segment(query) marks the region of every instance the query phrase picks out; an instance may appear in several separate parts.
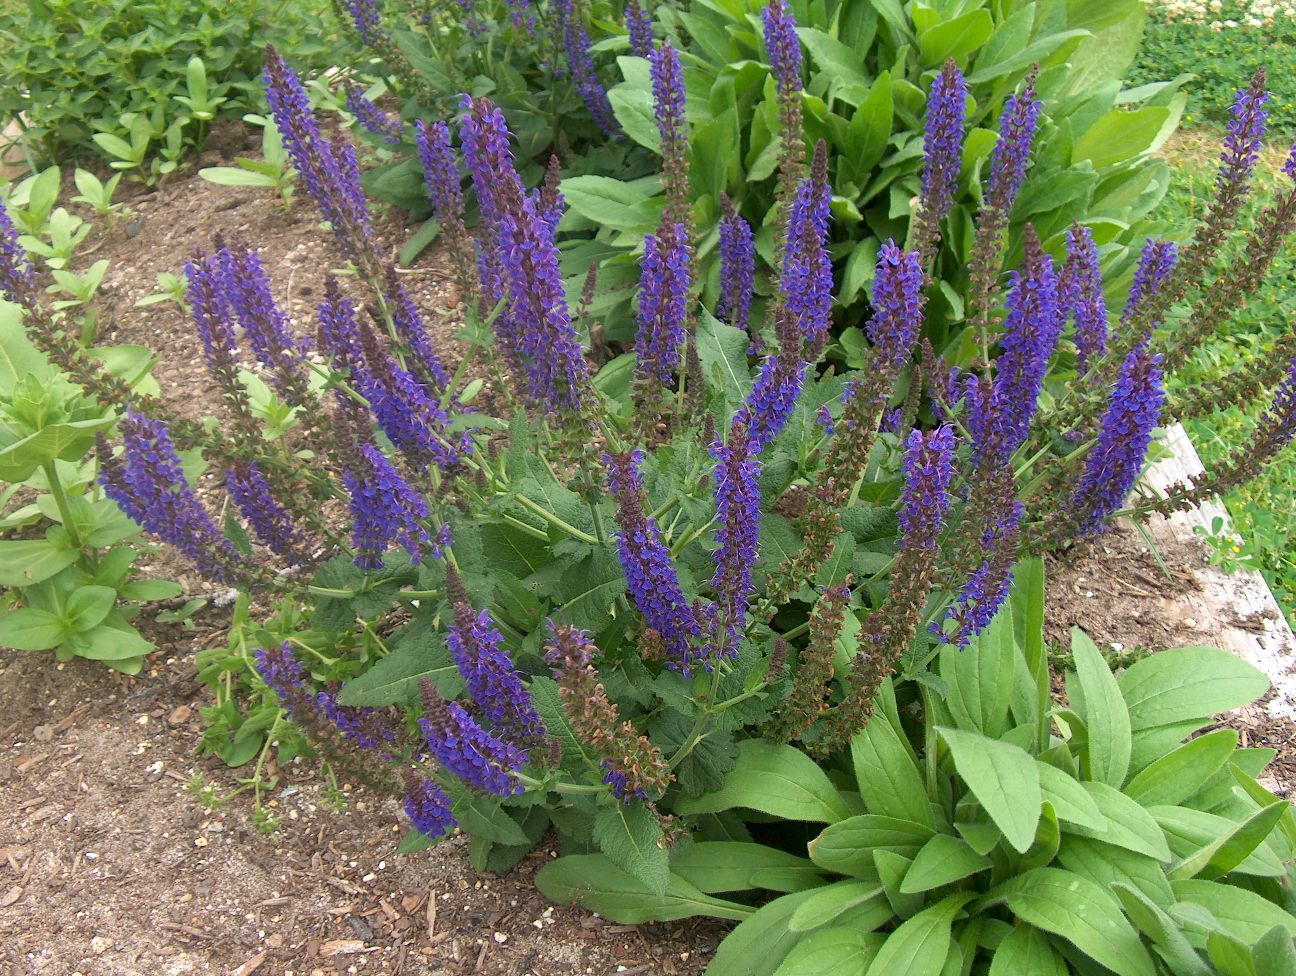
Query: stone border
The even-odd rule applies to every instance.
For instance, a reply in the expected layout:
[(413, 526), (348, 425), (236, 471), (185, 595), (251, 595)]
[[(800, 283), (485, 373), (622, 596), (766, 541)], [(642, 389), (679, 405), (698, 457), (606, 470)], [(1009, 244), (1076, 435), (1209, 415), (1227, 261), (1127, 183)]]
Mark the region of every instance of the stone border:
[[(1267, 707), (1271, 717), (1296, 720), (1296, 636), (1261, 573), (1243, 568), (1229, 575), (1217, 567), (1204, 564), (1193, 569), (1201, 586), (1200, 593), (1185, 597), (1200, 629), (1215, 632), (1218, 645), (1253, 664), (1269, 678), (1275, 691)], [(1205, 471), (1185, 429), (1178, 423), (1167, 428), (1162, 444), (1172, 455), (1153, 463), (1143, 475), (1143, 483), (1161, 493), (1176, 482), (1191, 482)], [(1209, 528), (1216, 517), (1223, 517), (1226, 528), (1231, 528), (1231, 520), (1221, 502), (1211, 500), (1190, 511), (1152, 517), (1147, 527), (1151, 539), (1183, 542), (1202, 539), (1193, 530), (1200, 525)], [(1241, 715), (1260, 712), (1264, 706), (1253, 705), (1240, 710)]]

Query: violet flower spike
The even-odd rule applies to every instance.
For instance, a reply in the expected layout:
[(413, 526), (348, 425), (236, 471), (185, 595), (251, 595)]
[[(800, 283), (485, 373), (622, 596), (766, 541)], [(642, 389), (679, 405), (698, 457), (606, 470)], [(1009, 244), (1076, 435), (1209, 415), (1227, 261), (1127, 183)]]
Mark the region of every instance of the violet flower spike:
[(393, 266), (389, 266), (386, 272), (384, 297), (388, 305), (397, 337), (411, 352), (421, 380), (433, 391), (440, 392), (450, 384), (451, 378), (436, 354), (419, 310)]
[(282, 376), (296, 376), (302, 373), (301, 362), (303, 358), (302, 343), (294, 334), (287, 317), (274, 300), (259, 254), (238, 242), (218, 252), (222, 291), (231, 312), (249, 340), (258, 363), (274, 368), (277, 374), (271, 380), (284, 393)]
[(1061, 277), (1061, 298), (1065, 306), (1065, 313), (1074, 316), (1074, 338), (1077, 350), (1077, 370), (1082, 375), (1099, 359), (1106, 355), (1108, 334), (1108, 312), (1104, 296), (1099, 253), (1088, 226), (1077, 224), (1066, 234), (1067, 258)]
[(922, 177), (921, 204), (918, 216), (921, 226), (918, 250), (923, 251), (939, 237), (939, 224), (949, 213), (961, 169), (965, 122), (967, 87), (962, 74), (951, 57), (934, 80), (929, 94), (924, 125), (924, 141), (925, 161)]
[(39, 303), (36, 288), (35, 270), (25, 250), (18, 242), (18, 232), (6, 208), (0, 204), (0, 291), (8, 300), (33, 311)]
[(366, 45), (373, 45), (376, 41), (380, 41), (385, 32), (381, 26), (381, 17), (376, 0), (346, 0), (346, 5), (356, 30), (362, 42)]
[(396, 741), (396, 734), (375, 719), (373, 707), (357, 707), (340, 705), (334, 691), (320, 691), (315, 696), (315, 705), (344, 736), (362, 749), (371, 751), (380, 749), (384, 742)]
[(804, 353), (807, 337), (802, 321), (791, 308), (785, 305), (775, 310), (775, 330), (778, 340), (778, 351), (764, 360), (754, 382), (752, 391), (735, 418), (735, 423), (744, 427), (748, 435), (748, 447), (754, 457), (779, 436), (791, 415), (811, 364)]
[(552, 8), (563, 24), (565, 49), (574, 86), (590, 111), (593, 118), (606, 137), (611, 138), (622, 135), (622, 131), (613, 111), (605, 88), (599, 78), (590, 49), (590, 41), (585, 29), (580, 9), (573, 0), (557, 0)]
[[(1178, 255), (1176, 243), (1170, 241), (1148, 238), (1141, 255), (1121, 321), (1121, 326), (1125, 327), (1145, 317), (1158, 307), (1157, 298), (1161, 290), (1168, 282), (1176, 266)], [(1155, 321), (1140, 322), (1144, 327), (1143, 332), (1148, 333), (1156, 325)]]
[(713, 473), (718, 545), (712, 556), (716, 569), (710, 584), (715, 594), (713, 621), (717, 629), (713, 638), (713, 648), (719, 656), (736, 656), (739, 636), (746, 624), (748, 603), (752, 590), (752, 568), (756, 560), (760, 525), (760, 493), (757, 481), (759, 468), (747, 426), (737, 417), (731, 426), (728, 442), (715, 444), (711, 452), (717, 463)]
[(356, 88), (348, 83), (346, 87), (345, 106), (346, 110), (351, 113), (363, 129), (393, 145), (399, 145), (403, 140), (404, 126), (400, 120), (390, 120), (375, 104)]
[(920, 429), (913, 429), (906, 442), (902, 466), (904, 482), (898, 518), (901, 531), (898, 547), (902, 550), (936, 551), (936, 541), (953, 498), (949, 490), (954, 473), (953, 458), (955, 443), (954, 428), (948, 424), (924, 434)]
[(439, 785), (432, 779), (425, 777), (416, 777), (412, 771), (405, 770), (405, 809), (414, 828), (423, 836), (433, 839), (443, 837), (459, 824), (451, 812), (451, 802)]
[(290, 515), (274, 498), (269, 486), (254, 461), (227, 469), (225, 481), (227, 493), (234, 502), (257, 538), (290, 565), (299, 565), (306, 560), (302, 550), (309, 544), (295, 526)]
[(501, 646), (503, 638), (485, 609), (474, 616), (468, 603), (458, 603), (454, 609), (455, 621), (447, 635), (447, 643), (470, 692), (499, 735), (520, 742), (540, 743), (546, 737), (546, 729), (522, 683), (521, 676)]
[(634, 56), (647, 58), (653, 52), (654, 36), (651, 18), (645, 7), (637, 0), (628, 0), (625, 9), (625, 19), (630, 41), (631, 51)]
[(611, 489), (619, 504), (614, 518), (620, 530), (615, 534), (620, 561), (625, 572), (630, 593), (648, 625), (661, 635), (674, 665), (678, 663), (686, 675), (700, 652), (692, 645), (701, 637), (698, 621), (681, 587), (669, 549), (663, 542), (657, 520), (644, 512), (646, 498), (639, 468), (645, 458), (642, 450), (603, 457)]
[(1226, 192), (1231, 188), (1245, 185), (1254, 173), (1266, 128), (1268, 113), (1264, 106), (1271, 96), (1264, 88), (1266, 81), (1264, 68), (1256, 72), (1250, 87), (1236, 91), (1234, 104), (1230, 110), (1231, 118), (1227, 125), (1228, 134), (1225, 138), (1220, 167), (1216, 183), (1219, 192)]
[(650, 56), (654, 103), (661, 143), (661, 154), (663, 158), (662, 182), (666, 188), (668, 207), (662, 222), (682, 222), (688, 220), (690, 208), (687, 153), (688, 133), (686, 117), (686, 89), (679, 55), (669, 40), (664, 40)]
[(720, 297), (716, 310), (716, 317), (737, 328), (746, 330), (754, 286), (755, 255), (754, 240), (750, 225), (738, 214), (729, 197), (722, 190), (721, 198), (722, 217), (718, 225), (721, 260), (720, 283)]
[(1093, 534), (1101, 531), (1105, 520), (1122, 506), (1142, 470), (1153, 430), (1160, 421), (1165, 395), (1160, 355), (1151, 353), (1149, 344), (1145, 340), (1135, 347), (1126, 358), (1102, 419), (1097, 443), (1087, 460), (1084, 472), (1070, 504), (1082, 534)]
[(764, 38), (771, 71), (780, 95), (785, 97), (802, 89), (802, 57), (796, 22), (791, 9), (785, 0), (770, 0), (761, 12), (764, 31)]
[(427, 127), (421, 119), (415, 122), (419, 157), (435, 215), (444, 228), (461, 227), (464, 204), (459, 169), (451, 144), (449, 128), (444, 121), (438, 121)]
[(258, 648), (254, 653), (256, 671), (268, 688), (275, 692), (281, 704), (287, 705), (301, 698), (309, 685), (304, 669), (291, 653), (291, 644), (285, 640), (281, 645), (267, 649)]
[(692, 249), (689, 244), (686, 225), (679, 223), (663, 223), (656, 235), (648, 234), (645, 239), (638, 308), (636, 314), (636, 374), (663, 384), (669, 383), (673, 373), (681, 365), (683, 347), (687, 336), (686, 324), (689, 312), (692, 265)]
[(376, 569), (382, 566), (382, 556), (395, 540), (404, 547), (415, 565), (420, 561), (420, 545), (428, 541), (429, 533), (421, 522), (431, 515), (423, 496), (412, 489), (382, 452), (371, 443), (361, 443), (353, 454), (352, 467), (343, 472), (343, 478), (350, 500), (350, 508), (353, 519), (353, 546), (357, 552), (354, 564), (363, 569)]
[(800, 181), (789, 214), (779, 282), (779, 292), (785, 306), (797, 316), (813, 355), (808, 358), (817, 359), (826, 338), (830, 322), (833, 283), (831, 261), (826, 248), (830, 211), (831, 191), (826, 182), (826, 152), (822, 140), (817, 147), (810, 177)]
[(1044, 103), (1037, 98), (1032, 80), (1020, 94), (1014, 93), (1007, 98), (1001, 119), (999, 137), (992, 154), (986, 198), (988, 203), (1006, 217), (1011, 211), (1019, 190), (1025, 178), (1033, 141)]
[(515, 795), (524, 791), (514, 775), (529, 758), (527, 752), (485, 730), (456, 702), (446, 702), (428, 679), (421, 679), (420, 686), (426, 716), (418, 720), (428, 745), (439, 762), (467, 784), (481, 790), (503, 796)]
[(191, 260), (185, 262), (186, 298), (191, 308), (197, 332), (204, 348), (204, 359), (209, 370), (218, 380), (232, 374), (237, 358), (237, 343), (230, 317), (229, 305), (218, 255), (207, 256), (196, 251)]
[(897, 371), (910, 359), (922, 325), (923, 303), (923, 273), (920, 253), (916, 251), (902, 251), (892, 240), (888, 240), (879, 251), (872, 296), (873, 314), (866, 326), (868, 335), (875, 351), (874, 367), (892, 373)]

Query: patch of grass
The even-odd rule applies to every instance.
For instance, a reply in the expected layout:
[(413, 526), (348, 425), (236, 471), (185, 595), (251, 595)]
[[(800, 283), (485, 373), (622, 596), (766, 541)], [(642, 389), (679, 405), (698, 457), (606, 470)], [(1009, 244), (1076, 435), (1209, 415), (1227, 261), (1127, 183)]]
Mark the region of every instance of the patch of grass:
[[(1296, 622), (1296, 444), (1280, 453), (1260, 478), (1223, 499), (1234, 522), (1237, 553), (1255, 559), (1289, 618)], [(1201, 351), (1180, 376), (1179, 386), (1206, 385), (1228, 374), (1253, 357), (1269, 355), (1276, 337), (1296, 327), (1296, 244), (1289, 240), (1265, 283)], [(1202, 218), (1211, 198), (1216, 173), (1219, 133), (1200, 129), (1180, 134), (1165, 150), (1174, 180), (1162, 206), (1164, 215), (1173, 222)], [(1230, 406), (1217, 414), (1185, 424), (1207, 469), (1244, 445), (1268, 401), (1264, 398), (1245, 408)], [(1280, 172), (1289, 150), (1276, 143), (1262, 154), (1252, 202), (1256, 209), (1270, 201), (1276, 189), (1290, 187), (1290, 179)], [(1219, 264), (1222, 268), (1236, 255), (1226, 254)]]

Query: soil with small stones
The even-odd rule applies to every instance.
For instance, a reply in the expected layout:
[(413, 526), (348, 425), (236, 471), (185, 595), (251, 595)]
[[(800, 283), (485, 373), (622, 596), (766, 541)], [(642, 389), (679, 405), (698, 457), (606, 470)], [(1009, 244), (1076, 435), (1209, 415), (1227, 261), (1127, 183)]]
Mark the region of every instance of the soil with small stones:
[[(165, 550), (140, 561), (148, 575), (180, 580), (186, 595), (213, 601), (194, 617), (195, 630), (151, 622), (160, 606), (147, 607), (139, 619), (160, 650), (134, 679), (81, 659), (56, 666), (50, 655), (0, 650), (0, 975), (165, 976), (200, 972), (308, 976), (360, 973), (700, 975), (730, 924), (701, 919), (666, 924), (614, 925), (583, 910), (550, 906), (532, 885), (535, 870), (557, 854), (548, 838), (513, 871), (501, 876), (473, 871), (462, 834), (416, 855), (394, 853), (408, 825), (396, 803), (341, 784), (348, 803), (335, 807), (317, 763), (302, 760), (283, 770), (265, 803), (279, 825), (272, 835), (256, 830), (250, 793), (234, 794), (251, 767), (234, 770), (201, 753), (201, 707), (211, 702), (209, 689), (197, 682), (193, 653), (226, 640), (229, 593), (198, 578), (184, 558)], [(107, 257), (100, 344), (135, 342), (154, 349), (164, 401), (185, 418), (223, 415), (221, 397), (204, 372), (200, 342), (174, 302), (135, 307), (136, 300), (158, 292), (157, 273), (178, 274), (195, 247), (211, 250), (216, 235), (239, 235), (260, 252), (276, 296), (300, 333), (312, 334), (323, 274), (345, 263), (301, 193), (291, 216), (268, 191), (215, 186), (191, 175), (129, 200), (132, 214), (111, 222), (82, 213), (99, 225), (73, 270)], [(1200, 551), (1164, 553), (1172, 574), (1168, 580), (1137, 534), (1119, 529), (1075, 554), (1049, 558), (1048, 639), (1065, 647), (1071, 625), (1082, 626), (1097, 641), (1155, 650), (1184, 643), (1210, 643), (1209, 633), (1189, 632), (1175, 600), (1191, 586)], [(449, 367), (460, 358), (451, 255), (434, 247), (404, 276)], [(1247, 744), (1281, 749), (1272, 771), (1288, 785), (1296, 781), (1296, 725), (1243, 729)], [(393, 254), (412, 233), (395, 212), (377, 221), (379, 247)], [(255, 147), (231, 131), (200, 165), (218, 165), (234, 153), (256, 156)], [(225, 502), (216, 473), (207, 474), (198, 491), (214, 512)]]

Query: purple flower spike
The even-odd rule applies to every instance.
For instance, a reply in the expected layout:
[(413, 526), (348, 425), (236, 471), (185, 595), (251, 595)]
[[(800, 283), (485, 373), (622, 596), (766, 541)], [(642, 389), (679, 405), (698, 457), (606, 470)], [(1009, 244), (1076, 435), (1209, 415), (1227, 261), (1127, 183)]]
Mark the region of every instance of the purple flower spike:
[(528, 753), (485, 730), (455, 702), (445, 702), (429, 680), (420, 684), (426, 715), (418, 721), (429, 747), (442, 764), (467, 784), (481, 790), (503, 796), (514, 795), (524, 791), (514, 775), (528, 759)]
[(128, 410), (120, 424), (125, 446), (124, 459), (119, 463), (101, 467), (100, 481), (105, 493), (132, 519), (191, 558), (203, 575), (227, 583), (236, 581), (238, 556), (230, 543), (223, 537), (194, 493), (185, 475), (168, 430), (164, 424)]
[(258, 648), (255, 652), (256, 669), (265, 684), (276, 693), (281, 703), (286, 704), (293, 702), (308, 685), (304, 670), (292, 654), (290, 642), (285, 641), (280, 646), (267, 649)]
[(685, 325), (690, 307), (691, 249), (685, 224), (664, 222), (657, 235), (647, 235), (642, 265), (636, 339), (637, 374), (664, 384), (669, 383), (673, 372), (680, 366), (683, 346), (687, 336)]
[(1060, 289), (1064, 315), (1073, 315), (1075, 324), (1074, 338), (1077, 350), (1077, 371), (1082, 374), (1107, 352), (1108, 314), (1104, 296), (1098, 249), (1088, 227), (1077, 224), (1066, 234), (1067, 258), (1060, 277)]
[(444, 470), (458, 459), (458, 451), (448, 444), (444, 432), (449, 419), (438, 402), (430, 398), (412, 374), (397, 363), (382, 345), (373, 329), (366, 324), (360, 331), (365, 367), (355, 371), (355, 382), (385, 434), (420, 472), (430, 463), (435, 463)]
[(198, 334), (204, 349), (204, 358), (210, 372), (221, 381), (232, 377), (237, 357), (237, 343), (232, 323), (222, 267), (218, 255), (207, 256), (195, 251), (193, 258), (185, 263), (186, 297), (191, 307)]
[(1283, 167), (1282, 172), (1289, 177), (1296, 180), (1296, 144), (1293, 144), (1288, 157)]
[(779, 92), (783, 96), (800, 91), (802, 87), (802, 59), (800, 42), (796, 29), (797, 25), (791, 9), (785, 0), (771, 0), (762, 10), (765, 43), (771, 70)]
[(669, 549), (662, 540), (657, 520), (644, 512), (646, 498), (639, 468), (645, 455), (642, 450), (604, 457), (611, 489), (619, 502), (615, 520), (619, 528), (616, 537), (619, 557), (625, 572), (630, 593), (648, 625), (660, 633), (673, 665), (679, 665), (686, 675), (700, 653), (694, 645), (701, 635), (698, 621), (681, 588)]
[(258, 253), (249, 249), (240, 241), (217, 252), (222, 276), (221, 284), (231, 312), (249, 340), (257, 362), (276, 370), (272, 382), (284, 393), (282, 376), (294, 376), (301, 373), (302, 343), (294, 334), (288, 319), (272, 297), (269, 279), (264, 270)]
[(711, 452), (717, 461), (714, 473), (717, 529), (716, 538), (718, 546), (712, 556), (716, 569), (711, 582), (715, 595), (713, 609), (715, 630), (714, 647), (719, 656), (736, 656), (738, 638), (746, 623), (748, 602), (752, 591), (752, 569), (756, 560), (760, 521), (760, 493), (757, 481), (759, 467), (749, 432), (740, 415), (731, 426), (728, 442), (715, 444)]
[(403, 545), (416, 565), (420, 558), (420, 545), (428, 541), (429, 534), (421, 521), (430, 515), (425, 499), (412, 489), (386, 457), (372, 444), (362, 443), (354, 453), (352, 467), (343, 472), (343, 479), (350, 498), (350, 507), (353, 518), (353, 545), (357, 552), (355, 564), (362, 569), (382, 568), (381, 557), (395, 541)]
[(891, 239), (880, 248), (872, 296), (873, 314), (867, 325), (867, 332), (875, 350), (875, 368), (893, 372), (899, 370), (910, 358), (922, 324), (923, 296), (923, 276), (920, 253), (916, 251), (902, 251)]
[[(1155, 308), (1158, 294), (1168, 281), (1176, 265), (1178, 253), (1174, 242), (1148, 238), (1139, 262), (1121, 321), (1123, 327)], [(1148, 321), (1145, 325), (1148, 332), (1155, 323)]]
[(435, 352), (417, 306), (393, 267), (389, 267), (387, 271), (385, 297), (388, 305), (397, 336), (413, 355), (416, 367), (424, 383), (435, 390), (443, 389), (450, 384), (450, 377)]
[(1082, 533), (1091, 534), (1101, 531), (1105, 519), (1121, 507), (1141, 472), (1153, 429), (1159, 423), (1165, 397), (1160, 366), (1162, 357), (1151, 352), (1148, 342), (1141, 342), (1127, 356), (1103, 417), (1097, 443), (1089, 458), (1071, 504)]
[(386, 742), (395, 741), (396, 735), (391, 730), (373, 720), (373, 708), (346, 706), (340, 704), (335, 693), (331, 691), (321, 691), (316, 694), (314, 704), (346, 738), (364, 750), (377, 750)]
[(560, 19), (564, 29), (564, 42), (570, 71), (575, 88), (589, 109), (596, 123), (606, 136), (610, 138), (621, 135), (621, 129), (615, 118), (606, 90), (599, 79), (590, 48), (590, 43), (579, 9), (573, 0), (557, 0), (552, 9)]
[(687, 151), (686, 92), (682, 67), (678, 53), (667, 39), (651, 55), (651, 71), (656, 117), (662, 142), (660, 151), (663, 158), (662, 180), (667, 192), (668, 210), (663, 217), (663, 222), (673, 222), (688, 219), (689, 193)]
[(810, 358), (816, 360), (827, 338), (832, 304), (832, 269), (827, 247), (831, 192), (826, 183), (826, 156), (822, 140), (817, 147), (811, 175), (799, 183), (790, 211), (778, 289), (787, 308), (797, 316), (813, 354)]
[(898, 544), (900, 549), (936, 550), (936, 543), (952, 499), (949, 489), (954, 472), (953, 459), (955, 444), (954, 429), (945, 425), (925, 434), (919, 429), (913, 429), (906, 442), (903, 463), (904, 485), (898, 518), (902, 534)]
[(1246, 184), (1253, 174), (1263, 143), (1268, 113), (1264, 106), (1271, 96), (1264, 88), (1266, 81), (1265, 72), (1262, 68), (1257, 71), (1250, 86), (1236, 92), (1234, 105), (1230, 109), (1232, 117), (1228, 124), (1216, 187), (1221, 191)]
[(382, 38), (384, 32), (381, 26), (381, 16), (376, 0), (347, 0), (347, 7), (357, 32), (362, 42), (366, 45), (371, 45)]
[(1026, 85), (1021, 93), (1008, 96), (1001, 120), (999, 138), (993, 150), (986, 200), (1005, 216), (1010, 213), (1027, 171), (1033, 140), (1044, 102), (1037, 100), (1033, 80)]
[(1025, 441), (1035, 412), (1050, 358), (1060, 336), (1064, 318), (1058, 304), (1057, 279), (1050, 256), (1044, 253), (1031, 225), (1027, 225), (1025, 236), (1025, 256), (1022, 272), (1010, 273), (1010, 291), (1005, 303), (1008, 311), (999, 343), (1003, 351), (997, 360), (993, 394), (996, 412), (993, 439), (998, 450), (1009, 456)]
[(394, 145), (401, 144), (405, 126), (398, 120), (391, 120), (369, 99), (349, 83), (346, 88), (345, 107), (365, 130)]
[(775, 311), (775, 329), (778, 340), (778, 351), (764, 360), (755, 380), (752, 391), (735, 419), (736, 423), (745, 427), (748, 435), (748, 448), (754, 457), (778, 437), (791, 415), (805, 379), (806, 371), (812, 366), (803, 355), (807, 336), (799, 318), (789, 307), (783, 306)]
[(319, 307), (319, 335), (321, 348), (331, 355), (335, 369), (350, 369), (357, 380), (363, 372), (365, 359), (353, 304), (342, 295), (334, 277), (330, 275), (325, 280), (325, 300)]
[(35, 270), (25, 250), (18, 242), (18, 232), (4, 206), (0, 204), (0, 292), (9, 300), (29, 309), (35, 309), (37, 302)]
[(454, 608), (455, 622), (447, 635), (447, 643), (470, 692), (484, 714), (493, 724), (498, 735), (519, 742), (538, 743), (544, 739), (546, 730), (512, 662), (501, 646), (502, 637), (486, 609), (475, 615), (467, 603), (457, 603)]
[(295, 72), (283, 60), (274, 45), (267, 45), (264, 81), (266, 97), (293, 166), (301, 176), (302, 182), (324, 219), (329, 222), (340, 247), (350, 257), (358, 257), (370, 247), (372, 230), (352, 147), (337, 145), (325, 139), (312, 115), (305, 92)]
[(300, 565), (305, 559), (302, 550), (308, 542), (296, 528), (289, 514), (274, 498), (269, 485), (261, 474), (255, 461), (226, 470), (226, 486), (227, 492), (251, 527), (255, 536), (290, 565)]
[(437, 783), (427, 777), (417, 778), (409, 772), (406, 779), (405, 809), (413, 826), (420, 834), (433, 839), (443, 837), (458, 824), (452, 813), (449, 799)]
[(416, 136), (421, 164), (435, 215), (444, 227), (461, 225), (464, 206), (458, 166), (451, 145), (449, 128), (445, 122), (439, 121), (428, 127), (420, 120), (416, 120)]
[(721, 197), (722, 217), (719, 226), (721, 261), (720, 297), (715, 315), (737, 328), (746, 330), (753, 291), (755, 260), (754, 238), (750, 226), (736, 211), (730, 198), (722, 190)]
[(928, 99), (924, 128), (925, 163), (922, 178), (920, 219), (923, 225), (923, 245), (930, 245), (939, 234), (939, 223), (948, 215), (961, 168), (967, 89), (963, 76), (954, 61), (949, 59), (933, 83)]
[(636, 0), (628, 0), (625, 10), (625, 18), (630, 40), (632, 54), (638, 57), (648, 58), (653, 51), (654, 37), (651, 18), (646, 9)]

